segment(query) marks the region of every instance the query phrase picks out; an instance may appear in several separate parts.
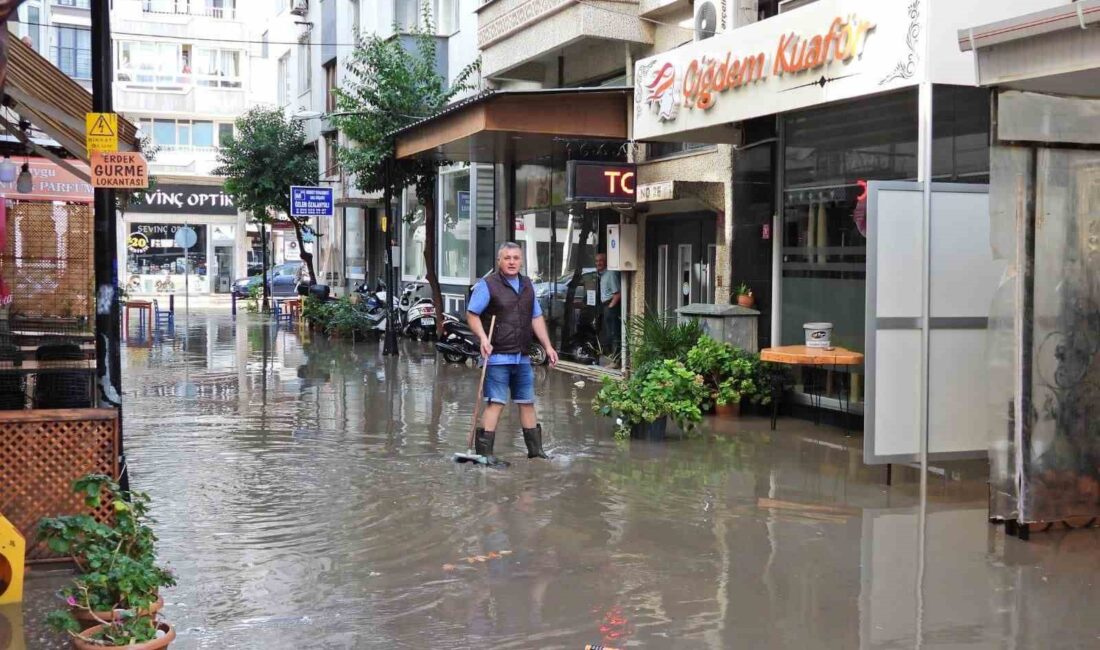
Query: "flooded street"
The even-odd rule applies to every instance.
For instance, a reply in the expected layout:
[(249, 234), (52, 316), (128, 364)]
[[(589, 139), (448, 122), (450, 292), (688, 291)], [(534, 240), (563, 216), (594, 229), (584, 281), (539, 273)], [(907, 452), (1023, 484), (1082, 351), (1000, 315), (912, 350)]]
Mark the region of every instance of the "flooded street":
[[(591, 413), (597, 381), (538, 368), (536, 382), (550, 462), (527, 461), (514, 412), (498, 427), (497, 454), (514, 464), (506, 471), (453, 463), (449, 454), (465, 447), (477, 386), (475, 369), (442, 363), (430, 345), (403, 342), (400, 359), (383, 358), (378, 343), (302, 342), (296, 332), (263, 325), (258, 317), (193, 316), (173, 340), (124, 351), (126, 449), (132, 485), (152, 495), (162, 558), (179, 573), (179, 586), (165, 594), (165, 614), (180, 634), (172, 648), (583, 648), (588, 643), (620, 648), (1068, 648), (1100, 645), (1100, 532), (1052, 532), (1021, 543), (986, 522), (984, 464), (951, 464), (931, 477), (923, 530), (915, 471), (896, 468), (894, 487), (885, 486), (885, 468), (864, 466), (860, 439), (798, 420), (783, 419), (774, 433), (762, 417), (704, 422), (700, 436), (658, 444), (614, 441), (610, 422)], [(40, 621), (61, 576), (32, 577), (24, 617), (27, 648), (50, 646)]]

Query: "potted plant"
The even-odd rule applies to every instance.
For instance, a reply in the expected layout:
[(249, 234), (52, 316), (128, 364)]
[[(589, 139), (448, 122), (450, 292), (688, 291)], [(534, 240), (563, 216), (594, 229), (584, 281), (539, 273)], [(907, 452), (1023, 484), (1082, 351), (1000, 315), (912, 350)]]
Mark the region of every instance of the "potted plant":
[(736, 298), (737, 304), (742, 307), (751, 308), (755, 305), (755, 299), (752, 290), (746, 283), (740, 283), (735, 289), (734, 293)]
[(681, 361), (665, 359), (640, 368), (625, 381), (604, 377), (602, 386), (593, 403), (594, 410), (602, 415), (617, 418), (618, 426), (615, 437), (622, 439), (628, 437), (656, 440), (664, 438), (667, 420), (671, 418), (683, 431), (690, 432), (702, 417), (702, 408), (707, 398), (707, 391), (702, 377), (691, 371)]
[(744, 351), (729, 344), (717, 341), (708, 336), (703, 336), (689, 352), (687, 356), (687, 368), (703, 377), (711, 401), (715, 406), (716, 414), (724, 416), (739, 416), (741, 401), (747, 398), (756, 403), (767, 403), (771, 398), (759, 383), (760, 363), (757, 355)]
[(69, 608), (51, 612), (48, 617), (49, 626), (72, 635), (75, 648), (125, 646), (150, 650), (166, 647), (176, 636), (170, 625), (157, 620), (157, 613), (164, 604), (158, 590), (175, 584), (173, 573), (157, 565), (155, 546), (156, 537), (149, 525), (148, 507), (149, 497), (144, 492), (124, 491), (107, 475), (93, 474), (74, 481), (73, 488), (90, 508), (98, 508), (104, 498), (110, 503), (115, 518), (112, 525), (101, 523), (86, 514), (43, 519), (39, 524), (38, 536), (53, 552), (70, 555), (81, 573), (70, 585), (59, 591)]

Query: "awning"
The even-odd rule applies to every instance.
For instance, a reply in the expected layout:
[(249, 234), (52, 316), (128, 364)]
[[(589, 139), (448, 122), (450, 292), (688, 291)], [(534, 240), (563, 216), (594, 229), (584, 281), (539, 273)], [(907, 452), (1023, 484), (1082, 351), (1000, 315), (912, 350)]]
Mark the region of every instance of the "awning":
[(632, 89), (625, 87), (526, 90), (522, 91), (487, 91), (448, 106), (436, 114), (396, 132), (396, 153), (398, 158), (424, 157), (471, 162), (501, 162), (507, 155), (522, 160), (526, 153), (547, 149), (557, 139), (627, 140), (628, 136), (628, 113), (632, 108)]
[(979, 85), (1055, 94), (1092, 97), (1100, 96), (1100, 30), (1095, 28), (1100, 21), (1100, 0), (1081, 0), (1077, 2), (961, 30), (958, 34), (959, 50), (975, 52)]
[[(9, 57), (6, 81), (3, 90), (5, 104), (10, 106), (26, 119), (48, 134), (73, 155), (87, 162), (89, 157), (85, 145), (85, 114), (92, 111), (92, 97), (90, 93), (19, 39), (9, 39)], [(120, 117), (118, 122), (119, 130), (119, 149), (123, 151), (135, 151), (139, 149), (134, 125)]]

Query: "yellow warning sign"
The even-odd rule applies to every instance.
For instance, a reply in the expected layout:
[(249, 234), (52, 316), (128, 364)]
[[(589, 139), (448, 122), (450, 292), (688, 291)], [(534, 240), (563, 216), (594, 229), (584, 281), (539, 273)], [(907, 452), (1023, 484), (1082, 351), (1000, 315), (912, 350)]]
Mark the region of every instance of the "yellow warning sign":
[(100, 152), (118, 152), (118, 116), (114, 113), (86, 113), (86, 147), (89, 154)]

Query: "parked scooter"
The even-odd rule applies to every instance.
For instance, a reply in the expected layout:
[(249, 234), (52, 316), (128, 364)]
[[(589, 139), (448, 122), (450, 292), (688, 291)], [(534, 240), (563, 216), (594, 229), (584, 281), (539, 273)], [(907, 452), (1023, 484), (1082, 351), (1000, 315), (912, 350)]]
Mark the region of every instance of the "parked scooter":
[(389, 310), (387, 306), (388, 294), (384, 283), (379, 282), (374, 290), (369, 290), (364, 282), (360, 284), (355, 291), (359, 296), (361, 308), (368, 322), (371, 333), (377, 337), (382, 337), (388, 325)]
[(425, 295), (424, 289), (428, 289), (428, 285), (418, 282), (413, 282), (406, 285), (402, 292), (398, 305), (399, 314), (401, 322), (401, 334), (419, 340), (427, 340), (435, 336), (436, 328), (436, 311), (430, 295)]
[[(445, 360), (454, 363), (461, 363), (469, 359), (478, 360), (481, 354), (480, 349), (480, 342), (477, 337), (466, 323), (453, 315), (447, 314), (444, 317), (443, 333), (442, 337), (436, 344), (436, 348), (442, 353)], [(548, 359), (545, 349), (538, 341), (533, 341), (529, 350), (529, 355), (534, 365), (544, 365)]]

